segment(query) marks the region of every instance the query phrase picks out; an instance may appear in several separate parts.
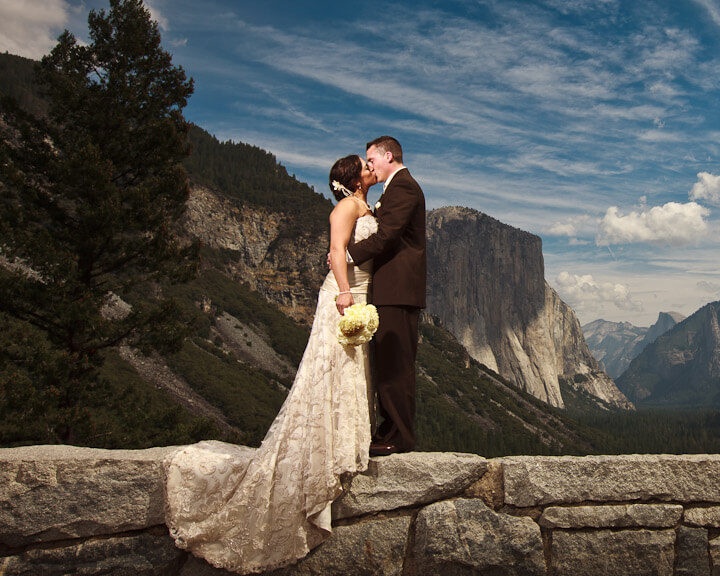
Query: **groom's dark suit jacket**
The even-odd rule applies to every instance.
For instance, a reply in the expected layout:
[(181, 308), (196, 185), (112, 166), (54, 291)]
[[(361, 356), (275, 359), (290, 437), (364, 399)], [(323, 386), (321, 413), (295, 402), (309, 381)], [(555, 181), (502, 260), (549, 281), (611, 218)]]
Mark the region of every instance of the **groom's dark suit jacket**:
[(390, 183), (380, 199), (380, 206), (375, 210), (378, 223), (378, 232), (363, 241), (348, 247), (349, 253), (358, 265), (372, 258), (374, 262), (372, 302), (376, 305), (410, 306), (424, 308), (426, 304), (426, 250), (425, 227), (425, 199), (420, 187), (410, 174), (406, 167), (394, 174)]

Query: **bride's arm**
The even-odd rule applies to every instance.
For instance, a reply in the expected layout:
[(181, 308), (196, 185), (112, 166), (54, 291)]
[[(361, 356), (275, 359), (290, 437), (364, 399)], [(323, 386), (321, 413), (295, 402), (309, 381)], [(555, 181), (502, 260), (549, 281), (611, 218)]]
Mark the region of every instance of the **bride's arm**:
[(358, 217), (358, 207), (357, 203), (348, 198), (340, 201), (330, 215), (330, 258), (331, 268), (341, 293), (337, 298), (336, 305), (340, 314), (344, 314), (344, 309), (354, 303), (350, 289), (347, 271), (346, 249), (355, 223)]

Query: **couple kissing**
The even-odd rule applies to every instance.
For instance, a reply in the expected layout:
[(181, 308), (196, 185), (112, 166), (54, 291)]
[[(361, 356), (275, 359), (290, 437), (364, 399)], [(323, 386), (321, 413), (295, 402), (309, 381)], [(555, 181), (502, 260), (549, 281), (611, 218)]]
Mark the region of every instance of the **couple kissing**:
[[(425, 306), (426, 260), (424, 193), (404, 165), (401, 145), (394, 137), (383, 136), (366, 144), (366, 160), (355, 154), (337, 160), (329, 175), (330, 188), (338, 202), (330, 216), (330, 270), (321, 286), (310, 336), (289, 394), (258, 450), (210, 440), (181, 448), (166, 459), (166, 520), (177, 545), (203, 558), (215, 566), (244, 574), (275, 569), (295, 562), (331, 535), (331, 504), (342, 492), (340, 476), (366, 471), (370, 457), (410, 451), (415, 448), (415, 364), (420, 310)], [(337, 340), (338, 322), (350, 305), (373, 303), (380, 319), (374, 338), (372, 370), (369, 343), (348, 347)], [(369, 187), (383, 182), (383, 192), (373, 212), (366, 202)], [(380, 425), (375, 425), (375, 394)]]

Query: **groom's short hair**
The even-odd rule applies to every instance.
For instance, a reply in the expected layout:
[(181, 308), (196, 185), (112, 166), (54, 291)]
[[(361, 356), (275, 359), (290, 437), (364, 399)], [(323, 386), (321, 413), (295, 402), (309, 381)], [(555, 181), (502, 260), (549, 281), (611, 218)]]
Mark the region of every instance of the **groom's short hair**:
[(366, 150), (373, 146), (375, 146), (385, 152), (391, 152), (395, 160), (401, 164), (403, 163), (402, 154), (402, 148), (398, 140), (390, 136), (386, 135), (377, 138), (367, 143)]

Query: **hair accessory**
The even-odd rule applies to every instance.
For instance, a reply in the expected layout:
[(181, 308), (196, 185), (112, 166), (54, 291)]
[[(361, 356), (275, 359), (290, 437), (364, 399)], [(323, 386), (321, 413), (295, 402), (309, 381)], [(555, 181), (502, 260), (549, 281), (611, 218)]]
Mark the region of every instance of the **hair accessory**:
[(332, 183), (333, 189), (337, 191), (341, 191), (345, 197), (349, 197), (353, 195), (353, 192), (352, 192), (343, 185), (336, 180), (333, 180)]

